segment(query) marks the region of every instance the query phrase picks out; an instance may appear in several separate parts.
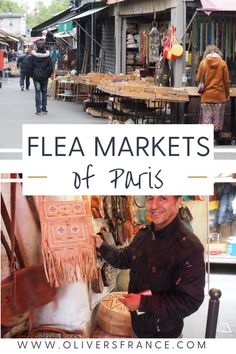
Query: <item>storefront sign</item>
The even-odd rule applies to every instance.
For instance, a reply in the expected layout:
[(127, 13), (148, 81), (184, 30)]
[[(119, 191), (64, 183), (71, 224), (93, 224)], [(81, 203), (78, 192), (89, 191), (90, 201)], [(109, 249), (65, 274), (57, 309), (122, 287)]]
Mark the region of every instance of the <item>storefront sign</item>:
[(57, 32), (65, 32), (72, 31), (73, 29), (73, 21), (67, 21), (69, 22), (60, 23), (57, 28)]

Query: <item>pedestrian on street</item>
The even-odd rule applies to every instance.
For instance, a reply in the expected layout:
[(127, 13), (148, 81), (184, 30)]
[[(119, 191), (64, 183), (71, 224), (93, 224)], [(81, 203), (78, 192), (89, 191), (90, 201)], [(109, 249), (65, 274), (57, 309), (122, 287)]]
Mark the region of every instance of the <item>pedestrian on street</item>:
[(113, 267), (123, 269), (130, 269), (130, 277), (128, 293), (119, 299), (130, 311), (133, 331), (135, 336), (143, 338), (177, 338), (181, 336), (183, 325), (183, 319), (196, 311), (204, 300), (205, 271), (204, 256), (204, 248), (195, 234), (182, 223), (178, 215), (178, 210), (182, 201), (182, 196), (146, 196), (146, 209), (151, 223), (140, 228), (130, 245), (122, 249), (117, 249), (105, 243), (99, 235), (95, 236), (96, 247), (103, 258)]
[(31, 50), (30, 48), (25, 50), (24, 54), (20, 55), (17, 60), (17, 68), (20, 69), (20, 85), (21, 91), (24, 91), (24, 82), (25, 84), (26, 90), (28, 90), (30, 86), (30, 78), (27, 72), (27, 56), (30, 55)]
[(222, 54), (219, 48), (214, 45), (208, 45), (205, 50), (203, 57), (203, 59), (200, 64), (196, 78), (196, 80), (200, 82), (203, 77), (204, 81), (204, 91), (201, 95), (200, 122), (202, 124), (214, 124), (214, 136), (216, 140), (219, 136), (220, 132), (222, 131), (224, 122), (225, 106), (226, 101), (229, 100), (229, 94), (230, 84), (229, 73), (228, 68), (226, 62), (222, 58)]
[(53, 65), (51, 57), (49, 51), (45, 47), (45, 42), (42, 38), (36, 42), (36, 50), (31, 50), (31, 54), (27, 60), (27, 70), (29, 74), (33, 79), (34, 84), (35, 88), (35, 92), (36, 114), (38, 115), (48, 113), (47, 108), (47, 96), (48, 78), (52, 75), (53, 69)]

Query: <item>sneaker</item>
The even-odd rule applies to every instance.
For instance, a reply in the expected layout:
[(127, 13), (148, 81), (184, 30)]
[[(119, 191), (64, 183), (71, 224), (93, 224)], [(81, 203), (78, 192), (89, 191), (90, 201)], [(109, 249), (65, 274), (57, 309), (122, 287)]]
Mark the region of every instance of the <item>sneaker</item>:
[(21, 86), (21, 91), (24, 91), (24, 86)]
[(37, 115), (41, 115), (41, 111), (36, 111), (35, 114)]
[(43, 109), (42, 112), (42, 114), (47, 114), (49, 112), (45, 109)]

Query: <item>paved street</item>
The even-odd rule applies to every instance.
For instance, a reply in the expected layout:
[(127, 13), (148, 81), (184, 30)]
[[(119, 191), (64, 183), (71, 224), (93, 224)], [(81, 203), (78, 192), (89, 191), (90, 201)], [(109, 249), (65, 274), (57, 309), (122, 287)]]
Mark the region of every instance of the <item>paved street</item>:
[[(20, 91), (19, 82), (19, 78), (10, 78), (9, 80), (5, 79), (2, 80), (2, 87), (0, 90), (0, 148), (21, 148), (21, 128), (22, 124), (103, 124), (107, 124), (107, 119), (94, 118), (83, 111), (82, 104), (66, 101), (59, 101), (48, 98), (48, 114), (39, 116), (35, 115), (34, 87), (32, 81), (31, 82), (30, 90)], [(20, 158), (20, 154), (14, 154), (0, 153), (0, 159), (15, 159)]]
[[(73, 102), (55, 100), (48, 98), (48, 114), (39, 116), (35, 115), (34, 89), (32, 81), (29, 91), (20, 91), (18, 78), (10, 78), (9, 80), (5, 79), (2, 80), (2, 87), (0, 91), (0, 148), (21, 148), (21, 128), (22, 124), (88, 124), (107, 124), (107, 119), (95, 118), (84, 112), (80, 103), (77, 104)], [(228, 160), (236, 160), (236, 146), (229, 145), (216, 147), (215, 159)], [(0, 153), (0, 159), (20, 159), (22, 155), (14, 153)], [(217, 152), (218, 148), (222, 151)]]

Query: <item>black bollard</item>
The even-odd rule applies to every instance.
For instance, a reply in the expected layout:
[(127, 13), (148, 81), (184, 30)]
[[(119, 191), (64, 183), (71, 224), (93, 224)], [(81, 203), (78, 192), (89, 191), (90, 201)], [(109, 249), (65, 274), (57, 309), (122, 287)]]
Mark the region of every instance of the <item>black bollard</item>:
[(212, 288), (209, 292), (210, 299), (209, 302), (208, 309), (207, 322), (206, 329), (205, 338), (215, 338), (216, 334), (217, 323), (218, 319), (219, 306), (220, 302), (219, 299), (221, 296), (221, 291), (218, 289)]

